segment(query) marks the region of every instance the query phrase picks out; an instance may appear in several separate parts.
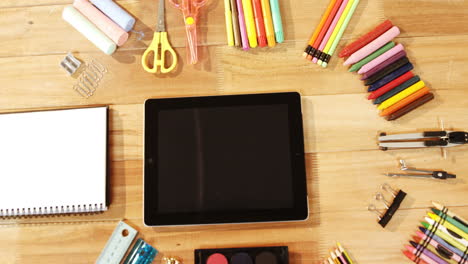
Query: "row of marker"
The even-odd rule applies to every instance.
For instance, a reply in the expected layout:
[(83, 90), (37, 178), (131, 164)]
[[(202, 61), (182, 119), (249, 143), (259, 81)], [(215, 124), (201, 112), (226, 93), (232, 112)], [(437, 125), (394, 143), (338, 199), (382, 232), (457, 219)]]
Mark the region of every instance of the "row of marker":
[(330, 256), (325, 259), (321, 262), (319, 263), (324, 264), (353, 264), (353, 262), (350, 257), (348, 253), (345, 250), (340, 243), (337, 242), (337, 247), (331, 250), (330, 251)]
[(396, 44), (392, 40), (400, 34), (399, 28), (395, 26), (388, 20), (386, 20), (371, 31), (347, 46), (340, 52), (339, 57), (349, 57), (345, 60), (344, 65), (351, 65), (349, 71), (361, 74), (361, 80), (363, 80), (371, 93), (368, 97), (369, 100), (374, 100), (373, 103), (377, 105), (377, 109), (381, 110), (380, 115), (386, 118), (388, 121), (395, 120), (430, 101), (435, 97), (419, 76), (415, 75), (411, 72), (414, 68), (409, 60), (402, 44)]
[(245, 51), (258, 46), (263, 47), (274, 47), (277, 43), (282, 43), (284, 39), (283, 27), (280, 9), (278, 0), (224, 0), (227, 38), (229, 46), (233, 46), (242, 47)]
[(317, 27), (312, 35), (304, 52), (303, 55), (306, 59), (323, 67), (327, 67), (332, 55), (333, 55), (344, 32), (360, 0), (331, 0)]
[(468, 263), (468, 222), (441, 204), (433, 202), (434, 208), (430, 208), (432, 212), (428, 212), (424, 222), (421, 222), (422, 225), (413, 237), (413, 239), (403, 252), (409, 259), (416, 263), (425, 264), (450, 264), (455, 263), (464, 264)]

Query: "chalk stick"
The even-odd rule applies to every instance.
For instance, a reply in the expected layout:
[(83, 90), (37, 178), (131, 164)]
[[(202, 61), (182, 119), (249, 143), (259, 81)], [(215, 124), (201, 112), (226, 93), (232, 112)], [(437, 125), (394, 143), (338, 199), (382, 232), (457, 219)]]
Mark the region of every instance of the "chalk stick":
[(92, 22), (98, 28), (104, 33), (119, 46), (123, 45), (127, 41), (129, 34), (121, 28), (115, 23), (105, 15), (101, 12), (93, 5), (87, 0), (74, 0), (73, 6)]
[(63, 19), (73, 26), (77, 30), (83, 35), (97, 47), (106, 54), (111, 55), (116, 49), (116, 44), (102, 32), (91, 22), (77, 10), (72, 6), (68, 6), (64, 8), (62, 15)]
[(133, 28), (135, 23), (135, 19), (128, 13), (117, 4), (110, 0), (91, 0), (91, 4), (92, 3), (103, 13), (123, 29), (127, 32)]

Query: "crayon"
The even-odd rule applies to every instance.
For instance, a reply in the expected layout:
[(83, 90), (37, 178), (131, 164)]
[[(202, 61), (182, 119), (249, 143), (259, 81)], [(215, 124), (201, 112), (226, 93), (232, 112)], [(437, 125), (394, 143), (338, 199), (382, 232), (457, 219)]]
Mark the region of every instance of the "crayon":
[(395, 44), (394, 42), (390, 42), (388, 43), (376, 51), (369, 55), (365, 58), (354, 64), (349, 68), (349, 71), (352, 72), (358, 71), (361, 67), (373, 60), (382, 54), (389, 50), (395, 46)]
[(397, 119), (401, 117), (415, 109), (421, 106), (430, 101), (435, 97), (432, 93), (429, 93), (409, 104), (397, 111), (387, 116), (386, 120), (388, 121), (392, 121)]
[(404, 99), (397, 103), (389, 107), (380, 113), (380, 116), (387, 116), (399, 110), (409, 104), (413, 102), (422, 97), (430, 92), (429, 88), (425, 87), (424, 88), (418, 91)]
[(363, 74), (364, 79), (367, 79), (369, 75), (370, 76), (374, 74), (393, 63), (399, 59), (400, 59), (406, 56), (407, 55), (405, 51), (403, 50), (390, 57), (386, 60), (371, 69)]
[(409, 63), (409, 59), (407, 57), (403, 57), (394, 62), (378, 72), (369, 77), (365, 82), (365, 85), (371, 85), (386, 76), (405, 65)]
[(411, 63), (407, 63), (407, 64), (396, 70), (370, 86), (369, 85), (368, 91), (371, 92), (376, 90), (390, 82), (399, 77), (407, 72), (412, 70), (413, 69), (413, 65)]
[(402, 91), (383, 102), (376, 108), (379, 110), (383, 110), (391, 106), (410, 95), (425, 87), (425, 83), (422, 81), (420, 81)]
[(404, 90), (411, 86), (420, 81), (420, 77), (418, 76), (414, 76), (414, 77), (405, 82), (379, 97), (375, 100), (374, 99), (374, 104), (379, 104), (383, 102), (391, 97)]

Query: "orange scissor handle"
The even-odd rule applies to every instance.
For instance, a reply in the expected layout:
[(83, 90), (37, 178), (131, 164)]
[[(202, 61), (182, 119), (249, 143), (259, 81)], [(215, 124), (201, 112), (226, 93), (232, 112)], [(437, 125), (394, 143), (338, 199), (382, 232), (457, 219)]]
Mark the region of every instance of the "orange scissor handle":
[[(177, 56), (174, 50), (171, 46), (168, 40), (167, 32), (155, 32), (152, 41), (150, 45), (143, 54), (141, 61), (144, 70), (150, 73), (156, 73), (159, 65), (161, 73), (166, 73), (170, 72), (174, 70), (177, 64)], [(166, 67), (166, 53), (170, 54), (172, 58), (172, 64), (168, 67)], [(153, 57), (153, 63), (152, 66), (149, 62), (149, 58), (152, 53)]]

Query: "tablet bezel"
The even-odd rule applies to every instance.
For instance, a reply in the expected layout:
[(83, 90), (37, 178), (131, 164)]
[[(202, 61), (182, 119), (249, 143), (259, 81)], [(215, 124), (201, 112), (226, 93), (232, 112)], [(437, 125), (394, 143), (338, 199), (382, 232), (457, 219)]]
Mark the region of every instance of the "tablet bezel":
[[(148, 99), (145, 103), (144, 154), (144, 223), (148, 226), (200, 225), (211, 224), (244, 223), (264, 222), (297, 221), (308, 219), (308, 204), (303, 131), (300, 94), (295, 92), (283, 93), (236, 95), (157, 99)], [(157, 148), (151, 149), (152, 140), (157, 140), (157, 123), (158, 111), (163, 110), (202, 107), (244, 106), (249, 105), (273, 105), (276, 104), (288, 104), (291, 169), (294, 202), (294, 206), (290, 208), (262, 210), (221, 211), (206, 213), (178, 213), (162, 214), (157, 212), (157, 197), (154, 193), (157, 185), (157, 161), (153, 161), (153, 153), (157, 152)]]

